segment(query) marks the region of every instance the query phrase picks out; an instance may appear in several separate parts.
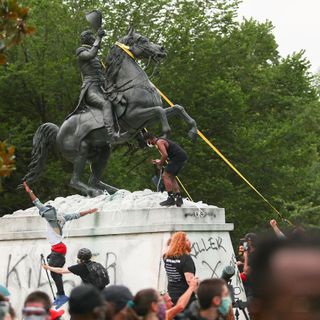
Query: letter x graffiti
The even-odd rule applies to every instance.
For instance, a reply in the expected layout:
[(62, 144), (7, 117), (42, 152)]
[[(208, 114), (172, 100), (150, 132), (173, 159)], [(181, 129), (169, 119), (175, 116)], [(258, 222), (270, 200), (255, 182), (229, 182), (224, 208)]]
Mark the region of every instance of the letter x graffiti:
[(221, 276), (217, 275), (216, 271), (218, 267), (221, 263), (221, 261), (218, 261), (214, 267), (213, 269), (210, 265), (210, 264), (205, 261), (202, 261), (202, 265), (203, 264), (207, 265), (212, 272), (212, 274), (210, 278), (218, 278)]

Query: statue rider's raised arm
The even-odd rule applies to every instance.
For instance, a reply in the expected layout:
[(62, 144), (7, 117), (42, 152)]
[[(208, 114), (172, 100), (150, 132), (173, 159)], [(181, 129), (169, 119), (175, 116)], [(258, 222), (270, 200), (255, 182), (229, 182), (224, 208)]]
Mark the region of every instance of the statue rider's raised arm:
[(103, 29), (99, 29), (97, 35), (96, 39), (94, 41), (92, 46), (83, 44), (80, 48), (77, 49), (77, 56), (79, 60), (88, 60), (92, 59), (96, 57), (99, 49), (100, 49), (100, 45), (103, 37), (105, 36), (105, 32)]

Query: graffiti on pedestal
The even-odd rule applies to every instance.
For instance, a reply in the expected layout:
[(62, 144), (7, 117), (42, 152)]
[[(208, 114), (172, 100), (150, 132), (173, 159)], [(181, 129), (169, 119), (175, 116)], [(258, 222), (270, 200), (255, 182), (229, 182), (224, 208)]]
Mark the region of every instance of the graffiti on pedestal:
[(227, 251), (223, 245), (223, 239), (219, 236), (215, 238), (211, 237), (210, 237), (205, 240), (206, 239), (201, 238), (199, 241), (193, 242), (192, 246), (192, 250), (190, 254), (192, 257), (197, 258), (199, 254), (203, 252), (224, 250), (222, 251), (226, 252), (228, 252)]
[(116, 284), (117, 282), (117, 255), (113, 252), (107, 252), (106, 255), (106, 261), (105, 265), (109, 275), (110, 280), (110, 284)]
[(211, 278), (218, 278), (219, 276), (216, 272), (218, 267), (222, 264), (220, 260), (216, 262), (217, 263), (213, 266), (209, 266), (211, 265), (206, 261), (205, 262), (203, 259), (202, 264), (207, 266), (210, 270), (212, 273), (210, 277)]
[[(11, 266), (12, 254), (9, 254), (7, 267), (6, 282), (6, 287), (10, 286), (9, 285), (9, 281), (10, 277), (11, 276), (15, 275), (16, 280), (19, 287), (20, 288), (22, 287), (20, 278), (19, 271), (18, 267), (20, 263), (21, 263), (26, 259), (28, 255), (26, 254), (21, 257), (13, 266)], [(29, 275), (31, 278), (31, 273), (29, 270)], [(30, 279), (28, 282), (30, 283)]]
[[(236, 262), (236, 258), (233, 253), (229, 261), (222, 261), (221, 257), (225, 256), (227, 252), (226, 246), (228, 245), (223, 243), (223, 238), (219, 236), (213, 237), (212, 236), (205, 238), (201, 238), (196, 241), (192, 243), (191, 251), (190, 255), (199, 263), (208, 270), (209, 274), (209, 278), (220, 278), (222, 269), (228, 265), (234, 266), (236, 272), (232, 280), (234, 291), (235, 296), (241, 295), (244, 291), (241, 279), (238, 270)], [(218, 253), (215, 256), (214, 253)]]
[[(18, 288), (38, 289), (45, 286), (49, 284), (49, 280), (42, 280), (46, 278), (45, 271), (42, 267), (41, 258), (33, 260), (29, 259), (29, 255), (25, 254), (19, 257), (16, 257), (9, 253), (8, 259), (5, 279), (5, 283), (6, 287), (10, 287), (14, 286)], [(112, 252), (106, 252), (106, 257), (105, 266), (108, 271), (110, 278), (110, 284), (116, 284), (117, 266), (117, 257), (116, 253)], [(64, 284), (68, 284), (72, 288), (76, 286), (76, 281), (70, 280), (64, 280)]]

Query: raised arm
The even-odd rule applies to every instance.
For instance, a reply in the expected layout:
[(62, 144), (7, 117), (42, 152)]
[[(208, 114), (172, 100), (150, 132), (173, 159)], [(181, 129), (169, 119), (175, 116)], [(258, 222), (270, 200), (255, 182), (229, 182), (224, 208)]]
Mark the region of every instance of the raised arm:
[(37, 198), (37, 197), (29, 187), (30, 186), (28, 186), (26, 181), (24, 181), (23, 184), (26, 191), (29, 195), (32, 201), (34, 202)]
[(79, 219), (81, 217), (85, 216), (85, 215), (94, 213), (98, 212), (98, 209), (96, 208), (92, 208), (94, 209), (91, 209), (75, 213), (68, 213), (64, 214), (64, 217), (65, 221), (70, 221), (75, 219)]
[(77, 53), (78, 59), (83, 60), (90, 60), (94, 58), (97, 54), (100, 47), (100, 44), (102, 39), (105, 34), (105, 32), (103, 29), (99, 29), (98, 32), (95, 42), (94, 42), (92, 47), (88, 50), (83, 49), (83, 51), (80, 47), (77, 51)]
[(91, 209), (80, 212), (80, 216), (82, 217), (88, 214), (90, 214), (98, 212), (98, 209), (96, 208), (92, 208), (94, 209)]
[(23, 184), (26, 191), (29, 195), (34, 205), (39, 209), (39, 210), (40, 215), (42, 211), (46, 209), (46, 207), (33, 192), (29, 187), (27, 184), (28, 183), (24, 181)]
[(277, 224), (277, 221), (274, 219), (273, 218), (270, 222), (270, 224), (274, 232), (278, 238), (286, 238), (286, 237), (282, 231), (280, 229)]

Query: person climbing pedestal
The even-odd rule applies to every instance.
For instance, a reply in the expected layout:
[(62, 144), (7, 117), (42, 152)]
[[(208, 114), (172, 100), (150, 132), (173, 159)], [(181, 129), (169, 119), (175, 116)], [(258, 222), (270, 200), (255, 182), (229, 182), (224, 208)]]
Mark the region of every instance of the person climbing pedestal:
[[(41, 203), (41, 202), (29, 187), (26, 182), (22, 182), (26, 191), (29, 195), (32, 201), (39, 211), (39, 215), (47, 221), (47, 238), (51, 246), (51, 252), (47, 258), (48, 264), (53, 267), (63, 267), (65, 263), (65, 256), (67, 251), (67, 247), (63, 242), (64, 235), (63, 232), (63, 228), (66, 222), (74, 219), (78, 219), (88, 214), (99, 212), (97, 208), (87, 210), (75, 213), (67, 213), (69, 214), (58, 212), (52, 205), (45, 205)], [(53, 303), (57, 309), (59, 308), (68, 301), (68, 297), (65, 294), (62, 277), (63, 275), (51, 272), (51, 276), (56, 285), (57, 291), (57, 296)]]

